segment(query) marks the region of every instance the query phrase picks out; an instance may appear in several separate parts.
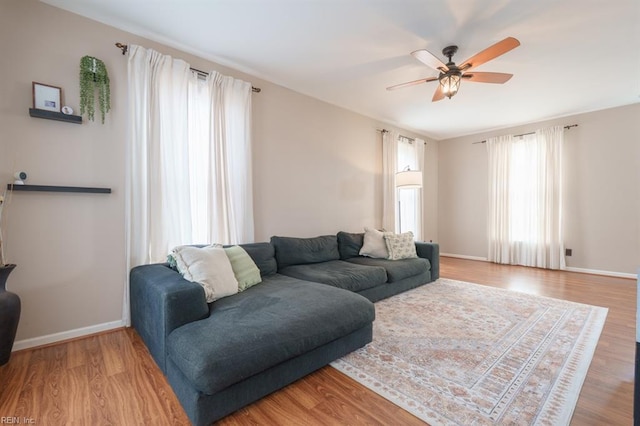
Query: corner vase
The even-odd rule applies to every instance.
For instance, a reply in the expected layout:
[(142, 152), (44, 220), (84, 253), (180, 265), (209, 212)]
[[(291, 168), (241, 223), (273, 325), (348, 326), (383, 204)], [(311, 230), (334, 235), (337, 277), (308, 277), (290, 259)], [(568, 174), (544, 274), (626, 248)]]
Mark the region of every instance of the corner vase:
[(0, 265), (0, 366), (5, 364), (9, 361), (15, 338), (21, 310), (21, 302), (18, 295), (6, 290), (6, 283), (10, 274), (16, 266), (15, 264)]

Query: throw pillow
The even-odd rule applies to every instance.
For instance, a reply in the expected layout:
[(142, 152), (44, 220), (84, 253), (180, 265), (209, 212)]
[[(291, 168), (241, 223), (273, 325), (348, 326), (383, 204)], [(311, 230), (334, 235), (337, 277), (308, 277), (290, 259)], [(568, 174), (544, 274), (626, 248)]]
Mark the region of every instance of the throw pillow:
[[(178, 247), (184, 247), (182, 246), (176, 246), (172, 251), (172, 252), (167, 255), (167, 258), (166, 263), (167, 261), (169, 267), (174, 270), (179, 272), (178, 269), (176, 261), (174, 256), (173, 253)], [(208, 246), (215, 247), (222, 247), (222, 245), (220, 244), (211, 244)], [(189, 247), (196, 247), (201, 248), (207, 246), (205, 245), (192, 245)]]
[(204, 288), (207, 303), (210, 303), (218, 299), (238, 293), (238, 283), (234, 275), (232, 267), (224, 249), (218, 246), (208, 246), (200, 248), (191, 246), (181, 246), (176, 248), (171, 252), (175, 259), (178, 270), (186, 280), (199, 283)]
[(394, 260), (412, 258), (418, 258), (417, 254), (413, 234), (410, 230), (409, 232), (399, 234), (395, 234), (391, 232), (384, 232), (384, 238), (389, 255), (387, 259)]
[(178, 270), (176, 261), (174, 256), (170, 253), (167, 257), (167, 262), (170, 268), (176, 270), (176, 271)]
[(375, 258), (388, 258), (389, 253), (384, 238), (384, 233), (375, 229), (365, 227), (365, 231), (363, 241), (363, 245), (359, 253), (360, 255)]
[(351, 233), (340, 231), (337, 234), (338, 246), (340, 257), (343, 260), (359, 256), (359, 253), (363, 245), (364, 237), (364, 233)]
[(254, 261), (242, 247), (238, 246), (232, 246), (224, 249), (227, 256), (231, 264), (232, 269), (238, 284), (238, 291), (241, 292), (261, 282), (261, 277), (260, 272)]

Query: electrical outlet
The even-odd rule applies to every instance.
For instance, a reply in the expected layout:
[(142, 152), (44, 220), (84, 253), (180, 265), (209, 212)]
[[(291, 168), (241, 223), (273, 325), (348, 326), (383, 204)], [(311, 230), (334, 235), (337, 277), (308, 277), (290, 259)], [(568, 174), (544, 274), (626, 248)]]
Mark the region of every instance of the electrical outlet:
[(568, 248), (566, 248), (565, 251), (565, 255), (568, 256), (572, 256), (572, 249)]

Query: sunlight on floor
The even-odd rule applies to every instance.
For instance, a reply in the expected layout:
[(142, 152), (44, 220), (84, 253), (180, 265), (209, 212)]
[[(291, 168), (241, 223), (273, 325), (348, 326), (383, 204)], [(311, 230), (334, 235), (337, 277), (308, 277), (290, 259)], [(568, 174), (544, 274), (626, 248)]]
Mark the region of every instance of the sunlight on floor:
[(511, 290), (534, 295), (544, 295), (544, 292), (539, 283), (534, 280), (522, 278), (517, 278), (509, 281), (505, 288)]

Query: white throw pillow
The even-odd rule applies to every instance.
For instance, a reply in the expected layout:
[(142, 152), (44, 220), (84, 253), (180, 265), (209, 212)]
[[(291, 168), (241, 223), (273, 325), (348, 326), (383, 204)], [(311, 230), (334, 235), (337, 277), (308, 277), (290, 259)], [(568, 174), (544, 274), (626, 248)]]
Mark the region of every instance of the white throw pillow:
[(238, 283), (236, 279), (229, 259), (224, 249), (219, 246), (209, 246), (201, 248), (189, 246), (175, 247), (172, 253), (176, 261), (178, 270), (186, 280), (199, 283), (204, 288), (207, 303), (210, 303), (218, 299), (238, 293)]
[(388, 258), (389, 255), (383, 232), (378, 230), (365, 227), (364, 239), (363, 240), (363, 245), (359, 253), (360, 255), (375, 258)]
[(413, 258), (417, 258), (417, 255), (413, 233), (410, 231), (405, 233), (397, 234), (390, 232), (385, 232), (384, 237), (389, 254), (388, 259), (395, 260)]

